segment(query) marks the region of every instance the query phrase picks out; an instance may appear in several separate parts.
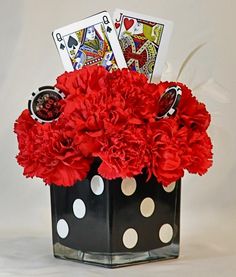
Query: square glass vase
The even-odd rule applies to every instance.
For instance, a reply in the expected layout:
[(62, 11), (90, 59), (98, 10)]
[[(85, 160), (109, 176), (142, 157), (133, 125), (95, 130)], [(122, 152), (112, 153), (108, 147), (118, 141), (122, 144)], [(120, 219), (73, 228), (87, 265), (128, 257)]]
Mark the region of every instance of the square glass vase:
[(50, 186), (51, 200), (52, 228), (53, 246), (54, 256), (58, 258), (71, 260), (111, 268), (125, 266), (133, 264), (177, 258), (179, 256), (180, 218), (180, 207), (181, 179), (165, 188), (153, 177), (147, 182), (147, 177), (144, 173), (133, 178), (108, 180), (101, 177), (97, 172), (98, 165), (94, 163), (86, 179), (75, 183), (73, 187)]

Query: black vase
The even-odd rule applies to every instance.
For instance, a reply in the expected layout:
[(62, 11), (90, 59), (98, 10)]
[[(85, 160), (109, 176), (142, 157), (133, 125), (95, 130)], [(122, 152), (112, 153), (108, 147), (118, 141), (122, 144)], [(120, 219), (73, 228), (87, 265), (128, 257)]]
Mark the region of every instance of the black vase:
[(112, 268), (137, 263), (141, 263), (150, 261), (177, 258), (179, 254), (179, 234), (180, 212), (180, 194), (181, 180), (178, 181), (165, 188), (153, 177), (147, 182), (147, 178), (146, 174), (139, 175), (134, 178), (107, 180), (98, 175), (97, 170), (98, 164), (94, 164), (86, 179), (78, 182), (73, 187), (60, 187), (51, 185), (51, 199), (53, 244), (54, 256), (59, 258), (73, 260)]

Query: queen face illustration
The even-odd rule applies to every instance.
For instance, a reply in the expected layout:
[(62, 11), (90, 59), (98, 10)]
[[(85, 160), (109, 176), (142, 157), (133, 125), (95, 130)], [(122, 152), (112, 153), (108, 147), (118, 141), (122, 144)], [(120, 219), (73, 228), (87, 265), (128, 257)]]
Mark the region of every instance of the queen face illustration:
[(91, 41), (95, 39), (95, 35), (96, 36), (94, 27), (92, 26), (93, 27), (88, 27), (86, 33), (86, 39), (87, 41)]

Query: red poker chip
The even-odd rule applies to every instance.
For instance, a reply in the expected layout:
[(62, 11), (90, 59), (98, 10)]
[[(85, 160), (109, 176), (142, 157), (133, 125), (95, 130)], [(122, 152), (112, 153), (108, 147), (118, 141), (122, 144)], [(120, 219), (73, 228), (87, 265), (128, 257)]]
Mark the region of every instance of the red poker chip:
[(172, 86), (168, 88), (167, 88), (163, 94), (160, 98), (159, 103), (159, 108), (158, 113), (156, 118), (159, 119), (168, 117), (172, 116), (176, 112), (182, 93), (182, 91), (180, 87), (178, 86)]
[(65, 96), (63, 92), (52, 86), (44, 86), (39, 88), (36, 92), (33, 92), (31, 98), (28, 102), (28, 108), (32, 117), (32, 118), (41, 123), (45, 123), (54, 121), (55, 120), (59, 117), (60, 113), (60, 109), (61, 107), (59, 101), (63, 99)]

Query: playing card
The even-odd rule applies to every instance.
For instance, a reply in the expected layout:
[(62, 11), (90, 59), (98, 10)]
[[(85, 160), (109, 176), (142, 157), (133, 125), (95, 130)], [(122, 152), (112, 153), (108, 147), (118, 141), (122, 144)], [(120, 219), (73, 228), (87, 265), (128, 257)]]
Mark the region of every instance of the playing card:
[(118, 9), (116, 9), (114, 13), (113, 19), (119, 40), (128, 68), (136, 71), (145, 74), (150, 81), (159, 83), (166, 57), (170, 38), (173, 26), (172, 22), (163, 19), (157, 18)]
[(52, 34), (64, 66), (65, 70), (72, 71), (80, 68), (85, 65), (92, 65), (96, 64), (104, 66), (109, 71), (114, 69), (127, 67), (116, 33), (114, 26), (113, 26), (111, 18), (108, 12), (104, 11), (83, 20), (55, 30)]

